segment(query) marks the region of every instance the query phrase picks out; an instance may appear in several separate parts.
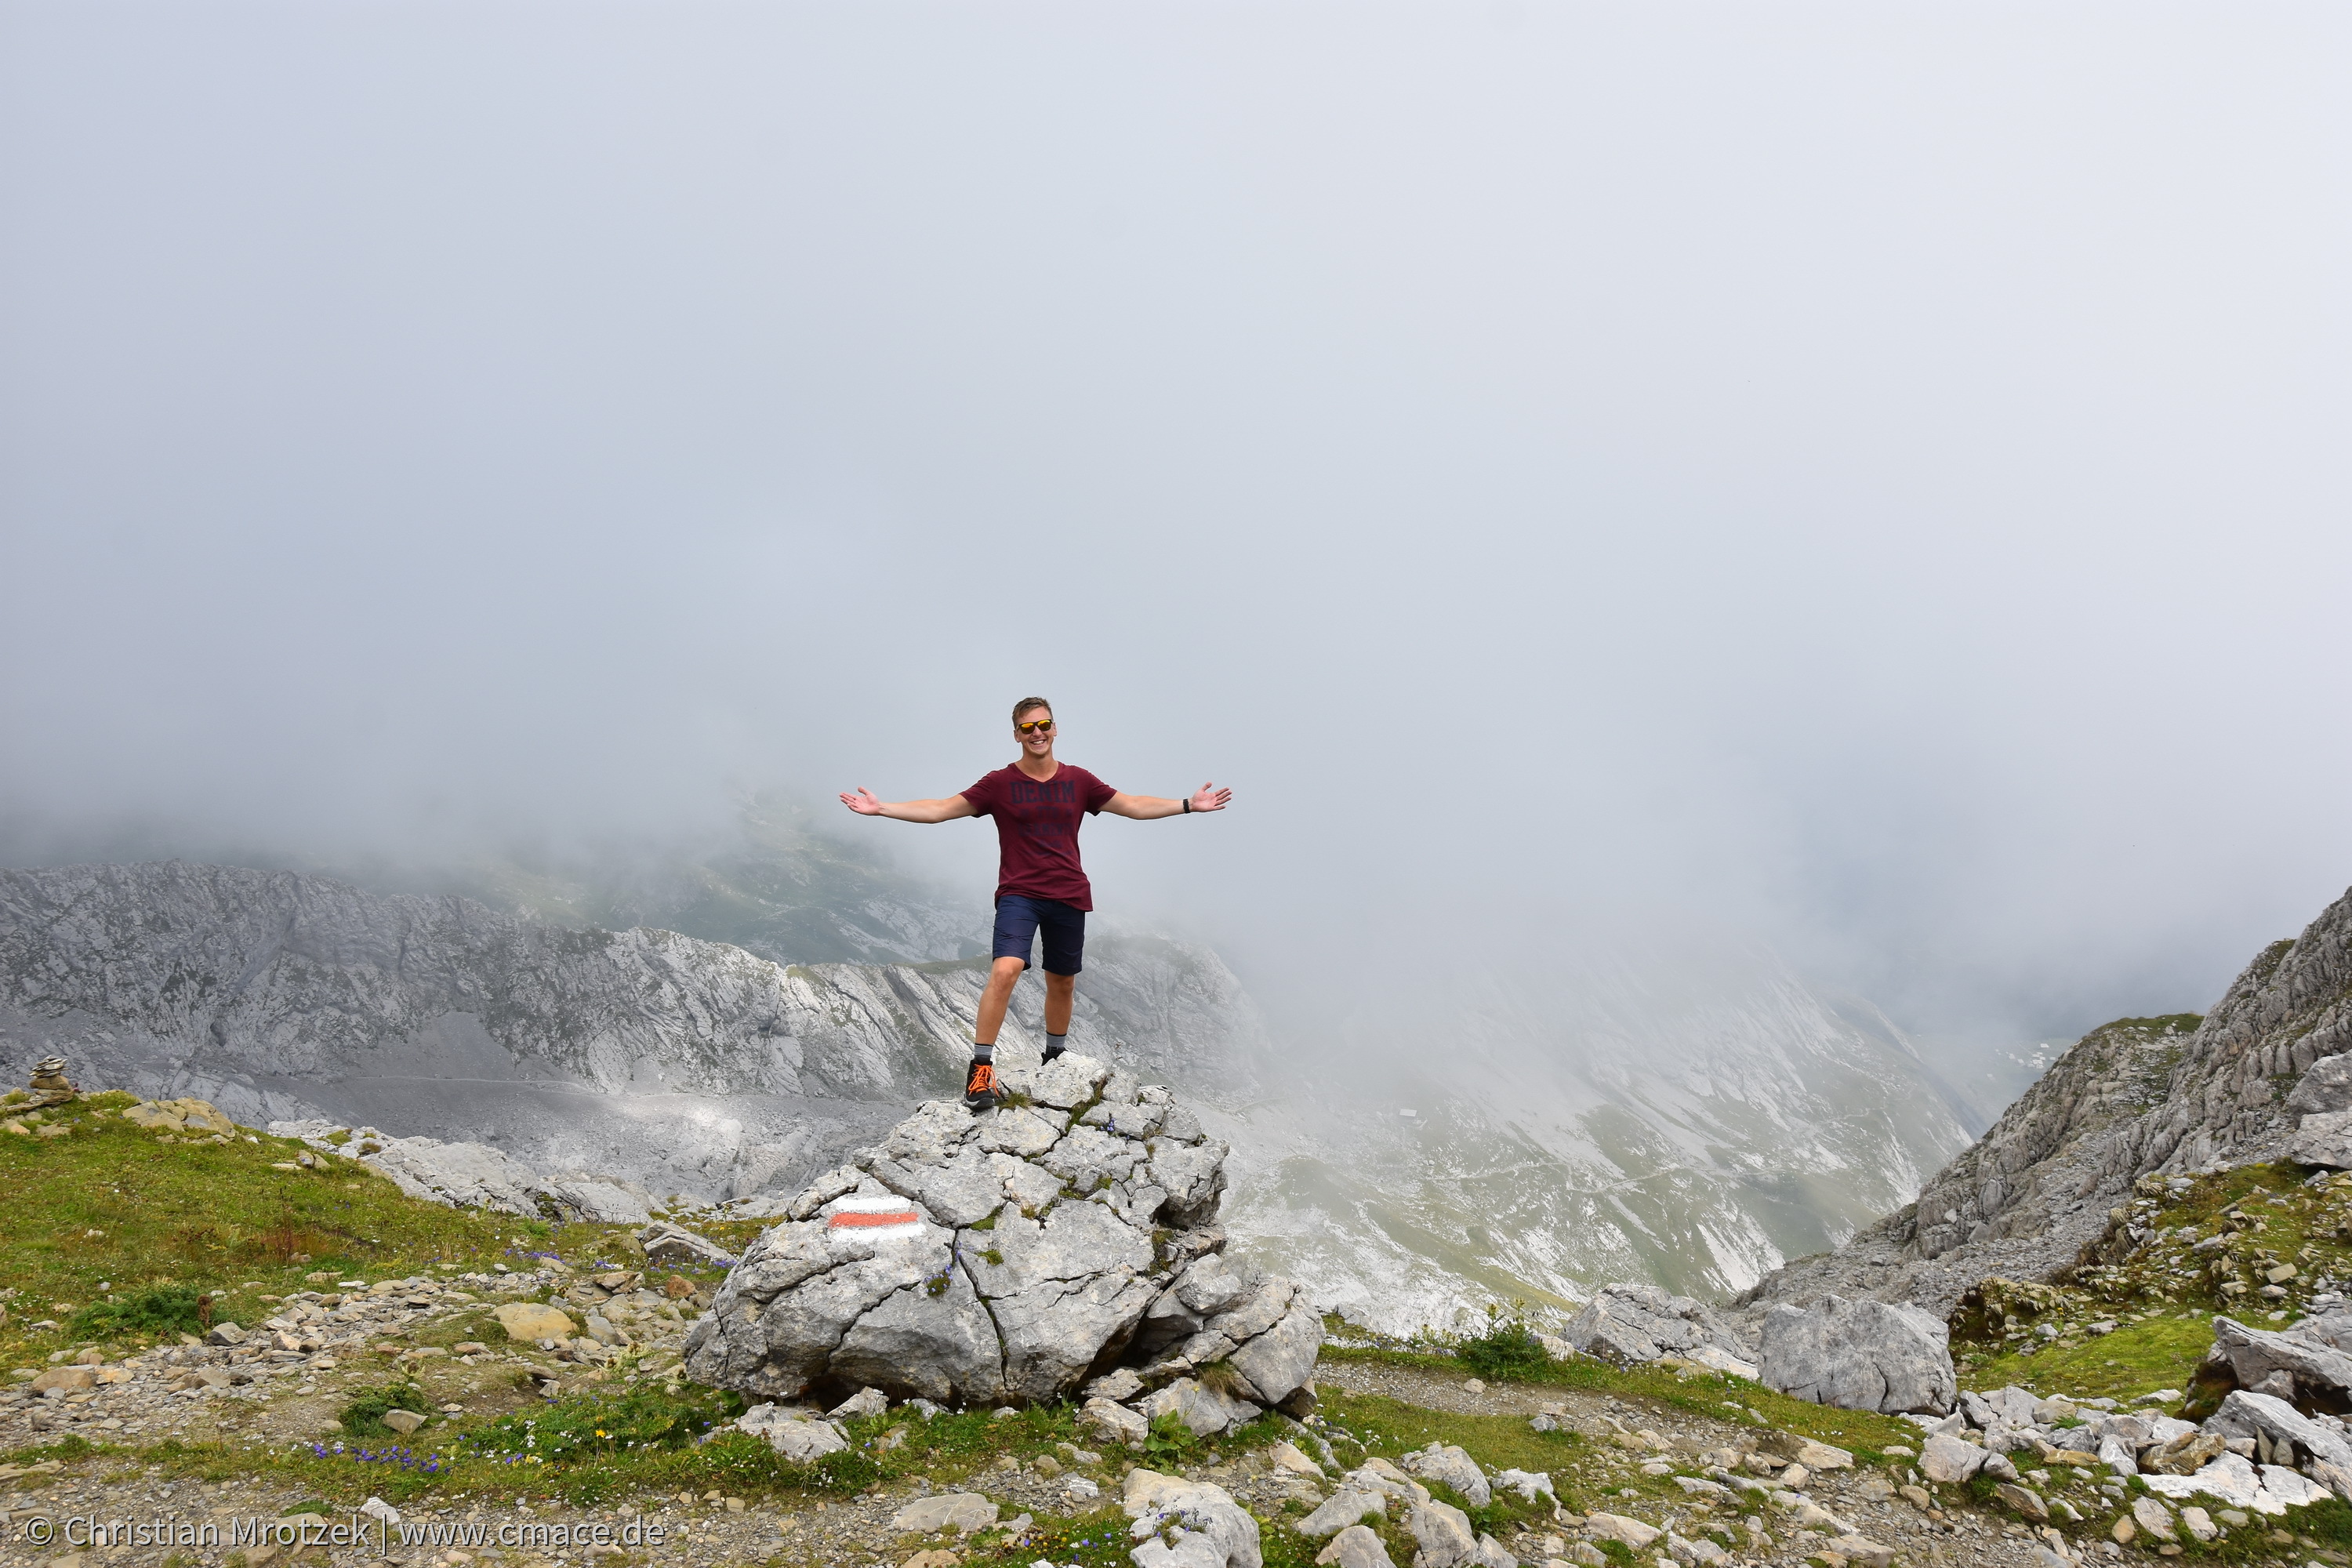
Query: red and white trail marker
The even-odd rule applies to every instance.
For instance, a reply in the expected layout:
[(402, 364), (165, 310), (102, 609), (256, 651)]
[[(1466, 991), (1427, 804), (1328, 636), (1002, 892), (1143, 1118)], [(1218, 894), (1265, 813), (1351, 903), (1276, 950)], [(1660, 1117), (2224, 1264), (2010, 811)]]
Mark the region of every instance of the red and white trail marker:
[(886, 1194), (877, 1196), (850, 1195), (836, 1201), (827, 1220), (827, 1237), (880, 1240), (916, 1236), (921, 1232), (925, 1221), (921, 1213), (902, 1198)]

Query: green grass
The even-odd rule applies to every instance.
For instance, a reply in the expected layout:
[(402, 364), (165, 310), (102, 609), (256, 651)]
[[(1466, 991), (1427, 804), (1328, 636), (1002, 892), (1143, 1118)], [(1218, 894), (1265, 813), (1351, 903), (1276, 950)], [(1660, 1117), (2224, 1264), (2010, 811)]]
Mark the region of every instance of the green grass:
[[(66, 1126), (66, 1135), (47, 1140), (0, 1134), (0, 1277), (17, 1289), (0, 1334), (0, 1358), (14, 1365), (77, 1342), (125, 1351), (194, 1331), (179, 1306), (208, 1295), (211, 1320), (253, 1324), (273, 1310), (264, 1299), (305, 1289), (308, 1275), (374, 1279), (530, 1265), (523, 1253), (556, 1254), (577, 1266), (631, 1261), (629, 1226), (553, 1224), (510, 1215), (453, 1209), (412, 1199), (367, 1165), (320, 1156), (319, 1169), (275, 1170), (307, 1152), (299, 1142), (242, 1131), (232, 1143), (166, 1142), (115, 1115), (136, 1097), (107, 1092), (43, 1113), (43, 1124)], [(710, 1226), (714, 1238), (740, 1247), (758, 1226)], [(697, 1284), (708, 1283), (723, 1270), (680, 1269)], [(35, 1333), (31, 1323), (57, 1320), (62, 1328)]]
[(418, 1414), (430, 1414), (435, 1408), (428, 1396), (415, 1383), (399, 1383), (363, 1391), (345, 1405), (339, 1417), (343, 1431), (355, 1437), (392, 1437), (395, 1436), (381, 1418), (388, 1412), (398, 1408)]
[[(1656, 1404), (1713, 1420), (1759, 1430), (1777, 1428), (1830, 1442), (1873, 1461), (1887, 1444), (1916, 1446), (1916, 1429), (1895, 1418), (1821, 1406), (1777, 1394), (1755, 1383), (1710, 1372), (1614, 1367), (1594, 1360), (1548, 1363), (1544, 1370), (1512, 1380), (1529, 1386), (1549, 1386)], [(1451, 1355), (1385, 1349), (1326, 1347), (1321, 1355), (1326, 1362), (1361, 1362), (1412, 1367), (1457, 1377), (1463, 1368)]]

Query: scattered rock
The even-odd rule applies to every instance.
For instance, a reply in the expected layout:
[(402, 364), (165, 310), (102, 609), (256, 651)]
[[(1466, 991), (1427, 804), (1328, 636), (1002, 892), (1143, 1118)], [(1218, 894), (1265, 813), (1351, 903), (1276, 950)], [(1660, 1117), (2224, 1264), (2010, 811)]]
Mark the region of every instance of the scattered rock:
[(1186, 1376), (1137, 1402), (1134, 1408), (1148, 1423), (1171, 1413), (1179, 1416), (1196, 1436), (1210, 1436), (1252, 1421), (1259, 1413), (1259, 1407), (1209, 1388)]
[(1142, 1543), (1129, 1554), (1137, 1568), (1263, 1568), (1258, 1522), (1220, 1487), (1138, 1468), (1126, 1477), (1123, 1510), (1134, 1522), (1129, 1533)]
[(1097, 1397), (1115, 1402), (1124, 1402), (1143, 1392), (1146, 1386), (1142, 1379), (1132, 1368), (1120, 1367), (1094, 1380), (1086, 1385), (1085, 1392), (1089, 1397)]
[(2132, 1500), (2131, 1518), (2138, 1531), (2148, 1533), (2167, 1542), (2176, 1539), (2172, 1513), (2163, 1503), (2154, 1497), (2142, 1496)]
[(1427, 1448), (1406, 1454), (1401, 1462), (1403, 1469), (1412, 1475), (1447, 1485), (1475, 1508), (1485, 1508), (1493, 1500), (1489, 1483), (1477, 1463), (1461, 1447), (1433, 1443)]
[(1995, 1486), (1995, 1496), (2011, 1508), (2036, 1523), (2046, 1521), (2051, 1515), (2046, 1502), (2038, 1493), (2020, 1484), (2004, 1482)]
[(1478, 1559), (1479, 1540), (1464, 1511), (1444, 1503), (1433, 1500), (1413, 1506), (1407, 1516), (1406, 1527), (1419, 1547), (1414, 1559), (1414, 1568), (1455, 1568)]
[(1087, 1399), (1077, 1417), (1082, 1427), (1098, 1435), (1102, 1441), (1139, 1447), (1148, 1435), (1149, 1424), (1142, 1415), (1100, 1396)]
[(1985, 1448), (1955, 1436), (1941, 1435), (1927, 1438), (1920, 1458), (1920, 1471), (1931, 1481), (1940, 1484), (1964, 1483), (1982, 1468), (1990, 1455)]
[(967, 1535), (997, 1522), (1000, 1505), (976, 1493), (949, 1493), (915, 1500), (892, 1516), (888, 1527), (902, 1533), (926, 1533), (952, 1528)]
[(886, 1412), (888, 1406), (887, 1397), (880, 1390), (868, 1387), (860, 1390), (827, 1413), (830, 1419), (838, 1420), (878, 1415)]
[(1663, 1531), (1632, 1517), (1606, 1512), (1594, 1512), (1587, 1516), (1586, 1527), (1589, 1532), (1603, 1540), (1618, 1542), (1638, 1552), (1658, 1540)]
[(199, 1099), (187, 1098), (157, 1101), (142, 1101), (120, 1111), (122, 1121), (152, 1131), (196, 1135), (232, 1135), (237, 1131), (235, 1122), (209, 1102)]
[(533, 1302), (508, 1302), (498, 1307), (493, 1315), (512, 1340), (529, 1342), (548, 1339), (569, 1342), (577, 1332), (577, 1326), (567, 1313), (551, 1305)]
[(1624, 1366), (1652, 1362), (1671, 1354), (1696, 1360), (1695, 1352), (1709, 1346), (1752, 1370), (1755, 1355), (1727, 1319), (1696, 1299), (1675, 1296), (1649, 1285), (1616, 1284), (1604, 1287), (1570, 1324), (1562, 1337), (1571, 1351)]
[(427, 1418), (423, 1415), (403, 1409), (394, 1408), (384, 1412), (381, 1419), (385, 1426), (403, 1436), (410, 1435), (425, 1426)]
[(1324, 1473), (1320, 1467), (1289, 1440), (1282, 1440), (1265, 1449), (1265, 1458), (1278, 1469), (1319, 1479), (1323, 1479)]
[(2301, 1415), (2292, 1405), (2272, 1395), (2240, 1390), (2230, 1392), (2216, 1413), (2205, 1422), (2203, 1431), (2225, 1440), (2231, 1437), (2257, 1437), (2273, 1446), (2289, 1442), (2301, 1452), (2341, 1468), (2352, 1469), (2352, 1446), (2337, 1430)]
[(1314, 1559), (1319, 1568), (1395, 1568), (1380, 1536), (1359, 1523), (1340, 1530)]
[(648, 1264), (664, 1267), (731, 1267), (737, 1259), (719, 1244), (676, 1225), (666, 1222), (654, 1222), (637, 1234)]
[(2149, 1448), (2140, 1458), (2139, 1468), (2150, 1473), (2183, 1476), (2192, 1475), (2225, 1452), (2226, 1441), (2219, 1435), (2193, 1431)]
[(1312, 1538), (1320, 1538), (1356, 1525), (1368, 1517), (1385, 1517), (1385, 1504), (1382, 1494), (1343, 1488), (1298, 1521), (1295, 1528), (1301, 1533)]

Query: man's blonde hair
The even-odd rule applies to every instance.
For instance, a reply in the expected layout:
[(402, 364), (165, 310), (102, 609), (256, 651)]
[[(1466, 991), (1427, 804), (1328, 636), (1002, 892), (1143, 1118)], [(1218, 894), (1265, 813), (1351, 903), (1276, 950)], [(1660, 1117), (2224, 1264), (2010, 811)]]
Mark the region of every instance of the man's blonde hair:
[(1018, 724), (1025, 712), (1043, 708), (1050, 716), (1053, 712), (1050, 702), (1041, 697), (1025, 697), (1015, 703), (1013, 712), (1013, 722)]

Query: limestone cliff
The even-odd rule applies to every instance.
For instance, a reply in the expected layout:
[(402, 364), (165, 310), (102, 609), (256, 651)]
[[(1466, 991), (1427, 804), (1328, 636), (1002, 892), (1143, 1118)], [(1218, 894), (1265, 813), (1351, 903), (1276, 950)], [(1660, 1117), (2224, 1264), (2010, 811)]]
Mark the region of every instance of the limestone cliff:
[(1893, 1213), (1837, 1250), (1790, 1263), (1738, 1299), (1739, 1306), (1811, 1300), (1830, 1291), (1915, 1300), (1945, 1311), (1979, 1278), (2043, 1279), (2071, 1265), (2112, 1223), (2108, 1213), (2140, 1174), (2270, 1160), (2284, 1156), (2303, 1114), (2352, 1110), (2352, 1074), (2336, 1070), (2352, 1041), (2352, 892), (2329, 906), (2297, 939), (2272, 944), (2253, 960), (2207, 1016), (2119, 1020), (2082, 1039), (1979, 1141), (1931, 1179), (1916, 1202)]
[[(250, 1122), (317, 1117), (502, 1145), (541, 1169), (607, 1172), (704, 1197), (730, 1197), (797, 1182), (894, 1121), (907, 1103), (958, 1085), (985, 961), (883, 965), (777, 963), (733, 946), (663, 931), (572, 929), (502, 913), (466, 898), (371, 894), (325, 877), (166, 861), (0, 872), (0, 1068), (17, 1075), (51, 1050), (69, 1056), (86, 1079), (156, 1094), (197, 1094)], [(1143, 1060), (1233, 1032), (1232, 1018), (1214, 1016), (1240, 989), (1212, 954), (1140, 938), (1093, 959), (1072, 1043)], [(1017, 1006), (1003, 1040), (1036, 1045), (1034, 1007)], [(1124, 996), (1147, 1012), (1132, 1027), (1113, 1007)]]

